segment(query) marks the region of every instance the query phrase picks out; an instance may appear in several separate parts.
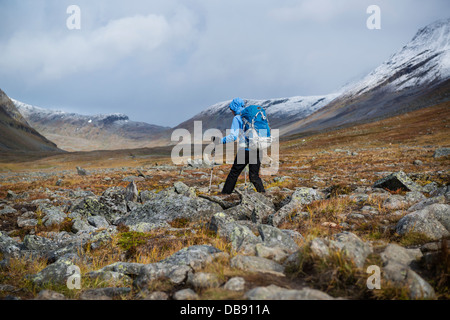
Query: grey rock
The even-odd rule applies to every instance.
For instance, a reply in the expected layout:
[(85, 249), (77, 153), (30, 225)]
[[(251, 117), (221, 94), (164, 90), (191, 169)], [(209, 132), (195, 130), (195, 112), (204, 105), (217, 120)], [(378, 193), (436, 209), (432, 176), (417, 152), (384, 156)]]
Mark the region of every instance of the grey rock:
[(154, 281), (160, 279), (168, 279), (171, 283), (176, 284), (180, 284), (186, 281), (188, 274), (192, 269), (188, 266), (184, 265), (179, 265), (164, 263), (159, 262), (145, 265), (142, 267), (138, 276), (133, 282), (133, 286), (142, 289), (147, 287)]
[(29, 250), (40, 251), (48, 251), (55, 250), (59, 248), (58, 244), (54, 241), (50, 239), (47, 238), (34, 235), (26, 235), (24, 238), (23, 243), (22, 243), (25, 248)]
[(33, 227), (37, 226), (38, 222), (38, 220), (36, 219), (32, 219), (19, 217), (17, 220), (17, 224), (19, 228), (32, 227)]
[(260, 193), (240, 193), (241, 199), (240, 207), (246, 212), (246, 217), (256, 223), (262, 223), (266, 221), (269, 215), (273, 214), (275, 211), (275, 207), (273, 203), (264, 195)]
[(334, 240), (330, 241), (330, 247), (334, 249), (334, 250), (338, 249), (345, 253), (352, 261), (354, 261), (357, 267), (362, 268), (368, 255), (372, 253), (373, 250), (370, 244), (364, 242), (358, 237), (354, 234), (349, 232), (343, 232), (333, 236)]
[(224, 286), (225, 291), (226, 290), (233, 291), (243, 291), (245, 288), (245, 279), (241, 277), (234, 277), (230, 279), (229, 279)]
[(90, 225), (96, 228), (107, 228), (111, 225), (108, 222), (104, 217), (100, 216), (91, 216), (87, 217), (87, 220)]
[(89, 175), (88, 174), (86, 170), (82, 168), (77, 166), (76, 168), (77, 170), (78, 175), (83, 176)]
[(384, 207), (391, 210), (397, 210), (408, 207), (408, 203), (403, 196), (399, 195), (392, 195), (385, 199), (383, 203), (383, 207)]
[(333, 236), (332, 239), (315, 238), (309, 243), (309, 247), (312, 253), (318, 257), (323, 259), (328, 257), (332, 251), (341, 251), (345, 254), (347, 258), (354, 262), (357, 267), (362, 268), (368, 255), (373, 252), (371, 245), (362, 241), (361, 239), (354, 234), (349, 232), (343, 232)]
[(149, 223), (145, 222), (141, 222), (134, 225), (130, 225), (129, 227), (131, 231), (142, 232), (149, 232), (156, 229), (166, 229), (170, 228), (170, 225), (169, 224), (165, 222)]
[(104, 267), (98, 271), (96, 272), (114, 272), (132, 277), (136, 277), (136, 276), (140, 275), (142, 268), (146, 265), (138, 263), (117, 262), (110, 265)]
[(0, 216), (5, 215), (17, 213), (17, 212), (18, 211), (13, 208), (9, 206), (5, 206), (1, 211), (0, 209)]
[(284, 273), (284, 267), (276, 262), (260, 257), (250, 256), (237, 255), (230, 260), (230, 267), (240, 269), (245, 271), (254, 272), (271, 273), (280, 276), (284, 276), (283, 271)]
[(287, 252), (292, 253), (298, 250), (300, 248), (297, 244), (292, 238), (292, 237), (287, 234), (283, 232), (279, 229), (268, 225), (260, 225), (258, 229), (263, 242), (264, 246), (271, 247), (277, 247), (281, 248)]
[(231, 242), (232, 248), (236, 251), (248, 250), (248, 247), (254, 245), (261, 242), (261, 239), (254, 234), (249, 228), (243, 225), (235, 224), (234, 223), (234, 227), (231, 232), (229, 238)]
[(217, 288), (221, 286), (223, 282), (220, 279), (216, 274), (209, 273), (203, 272), (200, 272), (196, 273), (189, 273), (187, 283), (196, 289), (200, 289)]
[(83, 300), (111, 300), (116, 297), (121, 297), (119, 296), (127, 295), (131, 293), (131, 288), (125, 287), (122, 288), (118, 287), (106, 287), (108, 288), (90, 289), (85, 291), (80, 295), (80, 299)]
[(191, 198), (166, 190), (162, 190), (154, 199), (146, 201), (146, 202), (121, 220), (125, 225), (134, 225), (141, 222), (153, 223), (162, 222), (169, 222), (179, 218), (185, 218), (191, 221), (198, 221), (208, 219), (215, 213), (223, 211), (221, 207), (216, 203), (200, 198)]
[(415, 191), (411, 191), (413, 192), (407, 192), (405, 196), (405, 200), (407, 201), (410, 206), (414, 204), (427, 199), (421, 192)]
[(439, 195), (441, 196), (437, 196), (430, 198), (425, 199), (413, 205), (406, 211), (411, 212), (412, 212), (424, 209), (426, 207), (433, 204), (444, 204), (446, 203), (446, 199), (444, 195)]
[(426, 298), (435, 298), (435, 293), (433, 288), (416, 273), (412, 269), (405, 265), (395, 262), (389, 262), (385, 267), (384, 265), (382, 275), (383, 273), (384, 278), (392, 283), (396, 286), (401, 286), (399, 287), (407, 286), (410, 290), (411, 298), (415, 299)]
[(408, 266), (412, 262), (422, 258), (423, 255), (420, 249), (406, 249), (398, 245), (394, 244), (389, 244), (380, 255), (384, 264), (388, 264), (389, 262), (393, 262)]
[(73, 233), (77, 233), (83, 231), (88, 231), (86, 232), (94, 231), (95, 229), (95, 228), (88, 224), (85, 220), (78, 218), (74, 220), (73, 219), (73, 223), (71, 229)]
[(134, 202), (138, 200), (139, 193), (138, 192), (137, 187), (134, 181), (132, 181), (126, 188), (124, 197), (126, 201), (130, 201)]
[(35, 275), (30, 276), (31, 280), (35, 285), (40, 286), (48, 284), (65, 284), (67, 280), (71, 274), (68, 269), (69, 267), (75, 265), (69, 260), (65, 259), (61, 259), (56, 262), (48, 266)]
[(149, 292), (149, 290), (145, 289), (141, 291), (140, 291), (137, 297), (141, 300), (148, 300), (159, 301), (168, 300), (169, 298), (168, 294), (164, 292), (158, 291), (153, 292)]
[(195, 271), (196, 271), (204, 267), (209, 263), (212, 262), (215, 258), (223, 255), (223, 252), (211, 246), (207, 245), (195, 245), (180, 250), (169, 257), (161, 261), (163, 263), (180, 266), (185, 265), (191, 267)]
[(374, 183), (373, 188), (385, 188), (389, 190), (394, 191), (401, 189), (407, 191), (422, 191), (422, 188), (409, 178), (403, 171), (399, 171), (391, 174), (379, 180)]
[(279, 263), (286, 259), (289, 255), (286, 251), (278, 247), (273, 248), (271, 247), (267, 247), (261, 244), (257, 244), (256, 246), (255, 244), (255, 253), (257, 257), (260, 257), (268, 259), (273, 260)]
[(174, 293), (173, 298), (175, 300), (196, 300), (199, 298), (197, 294), (191, 289), (183, 289)]
[(60, 207), (57, 207), (49, 206), (42, 205), (38, 207), (44, 215), (42, 219), (44, 226), (49, 227), (53, 225), (58, 225), (65, 221), (64, 220), (67, 216), (64, 212)]
[(439, 148), (437, 149), (436, 149), (433, 155), (434, 158), (438, 158), (445, 157), (449, 155), (450, 155), (450, 148)]
[(312, 188), (300, 187), (302, 188), (297, 188), (291, 196), (291, 199), (289, 203), (285, 205), (276, 212), (268, 217), (268, 223), (276, 227), (284, 222), (297, 211), (301, 209), (303, 205), (310, 204), (312, 201), (324, 199), (325, 198), (324, 194), (317, 190)]
[(19, 255), (21, 248), (21, 244), (16, 241), (8, 236), (4, 235), (0, 232), (0, 253), (1, 253), (7, 257), (16, 257)]
[(271, 285), (266, 287), (257, 287), (249, 291), (245, 294), (245, 298), (249, 300), (333, 300), (334, 298), (323, 292), (318, 290), (308, 288), (304, 288), (300, 290), (287, 289), (279, 287), (275, 285)]
[(120, 282), (131, 283), (131, 277), (128, 276), (123, 273), (116, 272), (112, 271), (104, 271), (100, 270), (98, 271), (92, 271), (85, 274), (88, 277), (95, 280), (99, 280), (100, 282), (107, 283), (118, 283)]
[(403, 235), (409, 232), (416, 232), (424, 234), (431, 240), (437, 240), (450, 235), (450, 205), (444, 204), (432, 204), (420, 210), (408, 214), (401, 219), (399, 221), (396, 226), (396, 230), (398, 234)]
[(44, 290), (40, 291), (36, 298), (33, 300), (67, 300), (67, 299), (63, 294), (50, 290)]

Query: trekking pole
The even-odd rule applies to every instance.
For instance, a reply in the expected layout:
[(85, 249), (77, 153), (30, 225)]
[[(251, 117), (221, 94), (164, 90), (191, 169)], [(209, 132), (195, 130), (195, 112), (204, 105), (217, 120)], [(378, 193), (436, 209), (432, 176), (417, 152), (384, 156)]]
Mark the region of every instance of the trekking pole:
[(213, 172), (215, 161), (216, 152), (215, 151), (216, 145), (214, 145), (213, 154), (213, 159), (212, 163), (210, 179), (209, 190), (209, 194), (211, 194), (211, 190), (212, 182)]

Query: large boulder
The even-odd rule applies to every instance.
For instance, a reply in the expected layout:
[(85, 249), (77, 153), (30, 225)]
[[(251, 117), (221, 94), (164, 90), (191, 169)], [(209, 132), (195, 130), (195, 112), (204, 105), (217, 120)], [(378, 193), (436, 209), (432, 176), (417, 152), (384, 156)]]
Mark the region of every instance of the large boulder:
[(391, 174), (375, 182), (373, 186), (375, 188), (384, 188), (393, 191), (400, 189), (407, 191), (422, 191), (422, 187), (417, 184), (408, 177), (403, 171), (399, 171)]
[(435, 293), (433, 288), (413, 270), (411, 269), (410, 265), (422, 257), (421, 249), (406, 249), (400, 246), (390, 243), (380, 255), (383, 262), (383, 275), (385, 279), (395, 286), (402, 287), (408, 287), (410, 296), (412, 299), (431, 298), (435, 298)]
[(290, 201), (273, 214), (269, 216), (268, 223), (276, 227), (283, 223), (297, 211), (298, 211), (305, 205), (309, 204), (314, 201), (324, 199), (325, 197), (323, 193), (315, 189), (311, 188), (302, 187), (296, 189), (290, 197)]
[(357, 267), (362, 268), (366, 260), (367, 256), (373, 252), (372, 246), (362, 240), (354, 234), (349, 232), (343, 232), (333, 236), (331, 239), (326, 239), (318, 238), (314, 239), (308, 244), (313, 254), (321, 258), (327, 258), (331, 253), (336, 251), (344, 253), (347, 258), (354, 262)]
[(212, 215), (223, 210), (218, 204), (205, 199), (196, 197), (194, 198), (179, 194), (170, 190), (163, 190), (152, 199), (147, 201), (141, 206), (139, 206), (134, 209), (125, 217), (124, 217), (118, 221), (128, 225), (135, 225), (142, 222), (152, 223), (167, 222), (182, 218), (192, 221), (198, 221), (209, 220)]
[(427, 206), (420, 210), (408, 214), (398, 221), (396, 228), (396, 232), (401, 235), (403, 235), (409, 232), (415, 232), (423, 234), (432, 240), (438, 240), (444, 237), (448, 237), (450, 234), (450, 205), (446, 204), (433, 204), (428, 206)]
[(258, 228), (262, 241), (263, 245), (271, 248), (278, 247), (284, 250), (289, 253), (293, 253), (299, 249), (298, 245), (291, 236), (279, 229), (268, 225), (260, 225)]

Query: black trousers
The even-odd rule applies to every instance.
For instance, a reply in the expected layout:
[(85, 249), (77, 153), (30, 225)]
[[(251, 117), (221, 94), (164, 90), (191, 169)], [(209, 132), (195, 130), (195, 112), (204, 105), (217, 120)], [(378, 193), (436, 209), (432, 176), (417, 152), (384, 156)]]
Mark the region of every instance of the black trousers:
[(240, 174), (247, 164), (249, 165), (249, 179), (253, 184), (258, 192), (265, 192), (264, 186), (259, 174), (261, 163), (260, 154), (260, 150), (254, 151), (243, 150), (239, 150), (227, 179), (223, 188), (222, 193), (227, 194), (231, 194), (235, 187), (238, 178)]

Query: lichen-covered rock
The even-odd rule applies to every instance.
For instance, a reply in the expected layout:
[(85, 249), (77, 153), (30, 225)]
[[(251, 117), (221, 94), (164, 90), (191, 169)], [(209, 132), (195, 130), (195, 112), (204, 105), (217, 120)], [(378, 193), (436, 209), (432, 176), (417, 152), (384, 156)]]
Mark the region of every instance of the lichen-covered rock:
[(422, 191), (422, 188), (408, 177), (403, 171), (399, 171), (391, 174), (375, 182), (373, 186), (375, 188), (385, 188), (389, 190), (394, 191), (401, 189), (407, 191)]
[(217, 288), (221, 286), (223, 282), (216, 274), (203, 272), (200, 272), (196, 273), (191, 273), (188, 275), (187, 284), (190, 285), (196, 289), (200, 289)]
[(318, 290), (308, 288), (304, 288), (300, 290), (287, 289), (279, 287), (275, 285), (271, 285), (266, 287), (257, 287), (252, 289), (245, 294), (245, 298), (249, 300), (333, 300), (334, 298), (323, 292)]
[(223, 211), (219, 204), (200, 198), (190, 198), (167, 190), (163, 190), (154, 198), (145, 202), (142, 206), (131, 211), (131, 213), (119, 221), (122, 222), (126, 225), (134, 225), (141, 222), (153, 223), (164, 222), (169, 222), (180, 218), (184, 218), (192, 221), (209, 220), (212, 214)]
[(211, 262), (216, 258), (223, 255), (222, 251), (214, 247), (207, 245), (194, 245), (180, 250), (169, 257), (161, 261), (163, 263), (175, 265), (185, 265), (191, 267), (195, 271), (200, 269), (204, 267)]
[(191, 289), (183, 289), (174, 293), (173, 298), (175, 300), (196, 300), (198, 299), (198, 295)]
[(18, 256), (21, 249), (22, 245), (13, 239), (5, 235), (0, 232), (0, 253), (1, 253), (7, 257), (16, 257)]
[(74, 266), (73, 262), (67, 259), (61, 259), (56, 262), (48, 266), (35, 275), (30, 276), (32, 282), (37, 286), (41, 286), (49, 284), (66, 284), (68, 278), (72, 275), (69, 271), (69, 266)]
[(292, 237), (285, 233), (281, 230), (277, 228), (267, 225), (259, 225), (258, 229), (262, 240), (263, 245), (269, 247), (278, 247), (284, 250), (289, 253), (293, 253), (299, 249), (299, 247)]
[(276, 227), (284, 222), (296, 212), (301, 210), (302, 207), (316, 200), (324, 199), (324, 194), (316, 189), (310, 188), (302, 187), (296, 189), (290, 198), (291, 198), (290, 202), (283, 206), (276, 212), (272, 214), (268, 217), (268, 223)]
[(396, 230), (398, 234), (403, 235), (409, 232), (415, 232), (423, 234), (432, 240), (437, 240), (450, 235), (450, 205), (444, 204), (433, 204), (408, 214), (401, 219), (399, 221), (396, 226)]
[(140, 274), (141, 270), (144, 266), (144, 264), (137, 263), (117, 262), (110, 265), (106, 266), (96, 272), (114, 272), (122, 274), (133, 277), (137, 276)]
[(106, 288), (90, 289), (85, 291), (80, 295), (80, 299), (83, 300), (111, 300), (116, 297), (121, 297), (119, 296), (127, 295), (131, 293), (131, 288), (126, 287), (122, 288), (118, 287), (110, 287)]
[(395, 244), (389, 244), (385, 249), (380, 255), (382, 259), (383, 263), (387, 264), (390, 262), (394, 262), (399, 263), (405, 265), (410, 265), (412, 262), (422, 258), (423, 255), (420, 249), (407, 249)]
[(224, 284), (224, 288), (225, 290), (234, 291), (243, 291), (245, 288), (245, 279), (241, 277), (234, 277), (230, 279), (229, 279), (225, 285)]
[(330, 239), (314, 238), (309, 244), (310, 249), (313, 254), (321, 258), (326, 258), (334, 251), (340, 251), (344, 253), (348, 259), (354, 262), (357, 267), (362, 268), (368, 255), (373, 252), (371, 245), (363, 241), (353, 233), (347, 232), (343, 232), (335, 235)]
[(60, 207), (56, 207), (50, 206), (42, 205), (38, 207), (43, 214), (42, 223), (43, 221), (44, 226), (49, 227), (53, 225), (58, 225), (65, 221), (66, 215)]
[(142, 289), (147, 287), (154, 281), (158, 279), (168, 279), (171, 283), (176, 284), (180, 284), (186, 281), (189, 272), (193, 271), (189, 266), (185, 265), (180, 265), (164, 263), (157, 263), (147, 264), (141, 267), (138, 277), (133, 281), (133, 286)]
[(269, 273), (274, 274), (280, 276), (284, 276), (283, 271), (284, 273), (284, 267), (281, 265), (271, 260), (259, 257), (251, 256), (238, 255), (230, 260), (230, 267), (235, 268), (250, 272), (254, 272)]
[(434, 158), (438, 158), (445, 157), (450, 155), (450, 148), (440, 148), (436, 149), (433, 155)]
[(284, 250), (278, 247), (273, 247), (275, 248), (265, 246), (261, 244), (256, 244), (255, 247), (255, 256), (260, 257), (268, 259), (275, 261), (279, 263), (287, 258), (289, 254)]
[(232, 248), (236, 251), (249, 250), (249, 246), (255, 245), (261, 243), (261, 239), (254, 234), (249, 228), (243, 225), (233, 224), (233, 228), (229, 236), (229, 240), (231, 241)]
[(395, 262), (390, 262), (385, 266), (383, 267), (383, 271), (382, 273), (385, 279), (396, 286), (402, 287), (407, 286), (410, 291), (410, 295), (412, 299), (419, 299), (423, 298), (427, 299), (431, 299), (435, 298), (435, 293), (433, 288), (415, 272), (410, 268), (406, 265)]

